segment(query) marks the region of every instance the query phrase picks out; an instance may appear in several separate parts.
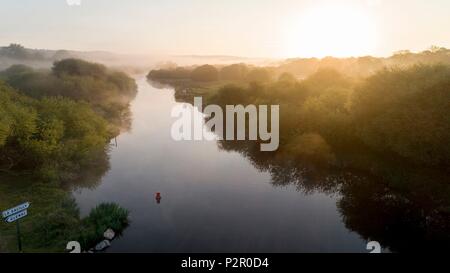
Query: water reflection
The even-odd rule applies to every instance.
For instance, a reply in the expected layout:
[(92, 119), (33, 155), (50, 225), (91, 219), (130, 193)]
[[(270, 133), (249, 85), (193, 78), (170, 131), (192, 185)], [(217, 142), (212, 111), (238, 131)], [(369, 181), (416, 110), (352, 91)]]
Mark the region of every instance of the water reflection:
[(76, 176), (63, 180), (63, 187), (67, 190), (75, 191), (82, 189), (88, 189), (93, 190), (97, 188), (102, 182), (103, 178), (110, 169), (110, 158), (109, 153), (112, 147), (108, 147), (104, 150), (93, 152), (87, 162), (80, 166), (80, 170), (77, 172)]
[(448, 183), (448, 176), (440, 170), (421, 169), (416, 166), (407, 166), (397, 163), (382, 164), (375, 162), (371, 168), (372, 172), (363, 171), (350, 168), (339, 168), (312, 161), (296, 160), (282, 154), (275, 154), (261, 153), (255, 143), (228, 141), (220, 141), (218, 145), (222, 150), (231, 151), (237, 151), (250, 160), (255, 167), (262, 171), (270, 172), (273, 186), (285, 186), (292, 184), (300, 191), (307, 194), (315, 192), (321, 192), (329, 194), (339, 193), (337, 204), (343, 220), (347, 228), (358, 233), (367, 241), (378, 241), (384, 247), (396, 252), (414, 252), (445, 251), (450, 244), (450, 191)]
[(111, 150), (109, 159), (105, 156), (93, 172), (88, 171), (86, 184), (77, 184), (76, 199), (84, 214), (101, 201), (116, 202), (131, 211), (132, 222), (122, 238), (115, 243), (109, 251), (114, 252), (364, 252), (367, 241), (374, 240), (393, 251), (437, 251), (449, 244), (450, 217), (448, 176), (440, 171), (405, 165), (394, 158), (382, 158), (357, 150), (334, 151), (332, 156), (313, 157), (292, 155), (284, 146), (277, 153), (261, 153), (259, 143), (243, 141), (195, 142), (173, 142), (170, 137), (170, 128), (173, 122), (169, 114), (176, 102), (191, 102), (189, 91), (178, 90), (174, 93), (165, 86), (152, 87), (146, 82), (140, 79), (138, 96), (132, 105), (133, 119), (133, 131), (119, 136), (119, 147)]
[[(332, 155), (324, 155), (310, 154), (306, 156), (298, 156), (290, 152), (288, 147), (281, 147), (280, 151), (272, 153), (260, 152), (260, 146), (258, 142), (245, 141), (230, 141), (220, 140), (217, 145), (221, 150), (238, 152), (250, 161), (255, 168), (261, 171), (271, 173), (271, 184), (276, 187), (285, 187), (289, 185), (294, 185), (298, 191), (308, 195), (317, 192), (338, 196), (337, 205), (343, 221), (348, 229), (358, 233), (365, 241), (379, 241), (383, 247), (395, 252), (430, 252), (446, 251), (450, 243), (450, 194), (449, 175), (446, 170), (425, 168), (405, 162), (398, 158), (379, 155), (366, 150), (362, 151), (351, 147), (334, 151)], [(192, 96), (187, 98), (184, 102), (192, 103)]]
[[(110, 161), (110, 154), (112, 150), (118, 148), (119, 143), (116, 136), (110, 140), (110, 143), (101, 149), (96, 151), (92, 151), (88, 159), (79, 166), (79, 171), (71, 175), (71, 177), (65, 177), (62, 183), (65, 189), (74, 191), (82, 189), (86, 189), (95, 190), (102, 182), (102, 180), (111, 168)], [(123, 110), (122, 117), (120, 121), (120, 134), (132, 133), (132, 113), (128, 106), (128, 108)]]
[(345, 224), (348, 229), (355, 231), (367, 240), (375, 240), (388, 247), (393, 251), (404, 252), (445, 252), (450, 244), (449, 232), (450, 228), (450, 218), (449, 211), (442, 206), (441, 201), (428, 199), (430, 196), (412, 193), (421, 189), (412, 187), (408, 192), (398, 192), (375, 180), (365, 179), (352, 179), (343, 184), (341, 191), (342, 197), (338, 202), (338, 206)]

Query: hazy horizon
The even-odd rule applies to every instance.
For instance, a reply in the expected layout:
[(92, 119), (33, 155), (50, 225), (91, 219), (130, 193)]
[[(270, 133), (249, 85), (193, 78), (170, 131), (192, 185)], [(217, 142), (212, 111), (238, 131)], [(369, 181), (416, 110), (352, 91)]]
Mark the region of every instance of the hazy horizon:
[[(325, 1), (295, 0), (283, 0), (274, 5), (272, 1), (241, 1), (215, 2), (199, 0), (187, 1), (155, 1), (81, 0), (81, 6), (69, 6), (65, 0), (23, 1), (1, 1), (0, 17), (2, 18), (0, 44), (19, 43), (31, 48), (48, 49), (63, 49), (81, 51), (104, 51), (121, 54), (187, 56), (193, 55), (210, 56), (233, 56), (255, 58), (321, 57), (328, 56), (342, 57), (359, 56), (388, 56), (399, 50), (421, 51), (433, 45), (450, 47), (450, 37), (446, 31), (450, 25), (450, 18), (446, 12), (450, 7), (450, 2), (442, 0), (430, 2), (418, 0), (411, 1), (359, 0)], [(407, 18), (415, 18), (413, 23)]]

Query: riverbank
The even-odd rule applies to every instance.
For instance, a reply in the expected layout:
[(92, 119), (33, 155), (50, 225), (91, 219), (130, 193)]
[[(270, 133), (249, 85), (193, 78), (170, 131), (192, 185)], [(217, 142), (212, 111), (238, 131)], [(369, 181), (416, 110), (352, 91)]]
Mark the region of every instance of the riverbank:
[[(96, 227), (80, 218), (79, 210), (72, 196), (71, 190), (97, 183), (109, 168), (109, 142), (129, 125), (129, 105), (137, 93), (135, 81), (123, 73), (111, 70), (101, 65), (74, 59), (69, 59), (56, 62), (51, 70), (37, 70), (21, 65), (15, 65), (0, 73), (0, 101), (1, 107), (0, 134), (0, 211), (27, 201), (32, 204), (27, 217), (21, 220), (24, 252), (59, 252), (64, 251), (67, 240), (84, 240), (89, 243), (99, 237)], [(0, 226), (4, 248), (8, 251), (15, 252), (15, 226), (1, 222)]]
[[(137, 79), (139, 90), (137, 98), (132, 102), (133, 126), (131, 131), (118, 137), (118, 147), (111, 150), (110, 158), (111, 166), (110, 170), (95, 187), (81, 189), (73, 193), (84, 216), (96, 205), (96, 200), (118, 203), (130, 210), (131, 226), (125, 232), (122, 238), (116, 239), (107, 253), (130, 253), (229, 252), (233, 253), (250, 252), (318, 252), (326, 250), (332, 252), (365, 251), (365, 243), (356, 234), (347, 231), (341, 222), (336, 207), (336, 196), (320, 192), (308, 194), (297, 191), (294, 185), (278, 187), (273, 184), (269, 173), (255, 168), (248, 159), (235, 152), (226, 152), (218, 148), (217, 141), (174, 141), (170, 135), (171, 127), (176, 119), (171, 117), (171, 109), (183, 104), (175, 101), (173, 88), (158, 89), (151, 86), (145, 78)], [(158, 203), (154, 195), (159, 192), (162, 198)], [(196, 110), (195, 115), (202, 116)], [(325, 241), (320, 238), (330, 238)]]
[[(382, 70), (377, 74), (362, 81), (354, 82), (334, 71), (321, 71), (302, 81), (286, 77), (270, 83), (217, 87), (216, 82), (202, 83), (203, 88), (191, 93), (182, 91), (185, 87), (175, 86), (175, 97), (181, 102), (192, 103), (193, 96), (202, 96), (207, 104), (227, 105), (280, 104), (280, 149), (274, 153), (261, 153), (258, 142), (242, 141), (218, 141), (219, 150), (239, 153), (250, 161), (257, 169), (271, 173), (273, 185), (281, 187), (295, 185), (299, 191), (337, 193), (342, 195), (337, 204), (346, 226), (368, 240), (375, 239), (394, 252), (404, 252), (416, 248), (409, 241), (412, 236), (424, 250), (443, 249), (442, 242), (450, 242), (450, 236), (447, 231), (450, 227), (450, 213), (448, 171), (449, 153), (445, 152), (449, 139), (446, 119), (448, 109), (443, 103), (449, 71), (448, 66), (416, 66), (406, 69)], [(419, 82), (427, 75), (434, 75), (427, 80), (433, 81), (432, 88)], [(373, 230), (369, 229), (370, 217), (378, 218), (380, 223), (373, 223)], [(430, 137), (434, 132), (443, 138)], [(418, 118), (413, 122), (408, 119), (413, 116)], [(388, 100), (383, 93), (390, 91)], [(398, 84), (404, 88), (391, 89)], [(384, 208), (383, 212), (378, 212), (376, 208)], [(401, 215), (408, 215), (407, 220)], [(179, 81), (170, 83), (177, 85)]]
[[(218, 91), (221, 88), (227, 85), (232, 84), (237, 85), (237, 82), (222, 80), (218, 81), (204, 82), (195, 81), (188, 79), (161, 79), (155, 80), (147, 78), (150, 84), (154, 87), (158, 89), (168, 88), (172, 88), (176, 91), (174, 95), (177, 102), (186, 102), (193, 103), (194, 97), (198, 96), (205, 97), (205, 98), (214, 96)], [(239, 83), (238, 86), (246, 86), (246, 83)]]
[[(113, 227), (117, 234), (121, 234), (128, 224), (128, 211), (115, 204), (101, 204), (96, 208), (85, 218), (80, 217), (79, 209), (70, 191), (61, 189), (59, 185), (46, 183), (36, 183), (31, 177), (9, 177), (1, 176), (0, 191), (0, 208), (4, 209), (25, 202), (30, 202), (31, 206), (28, 210), (28, 216), (20, 220), (22, 244), (24, 253), (52, 253), (65, 252), (67, 242), (72, 241), (80, 241), (83, 251), (93, 247), (103, 238), (103, 231)], [(0, 228), (2, 247), (2, 252), (17, 252), (16, 225), (1, 221)]]

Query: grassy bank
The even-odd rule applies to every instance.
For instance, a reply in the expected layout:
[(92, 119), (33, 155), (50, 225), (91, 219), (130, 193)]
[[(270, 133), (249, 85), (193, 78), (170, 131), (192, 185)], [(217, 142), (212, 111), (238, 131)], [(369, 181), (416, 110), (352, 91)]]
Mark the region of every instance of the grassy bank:
[[(103, 211), (85, 219), (80, 219), (79, 210), (69, 191), (74, 188), (94, 186), (108, 169), (108, 152), (110, 139), (120, 132), (128, 120), (129, 104), (137, 92), (135, 81), (123, 73), (111, 70), (102, 65), (74, 59), (69, 59), (56, 62), (51, 70), (36, 70), (20, 65), (15, 65), (0, 73), (0, 211), (27, 201), (32, 204), (27, 217), (21, 221), (24, 252), (62, 252), (68, 240), (83, 240), (85, 247), (91, 247), (94, 241), (98, 240), (104, 231), (100, 232), (106, 226), (117, 227), (119, 233), (126, 225), (128, 213), (114, 204), (104, 205), (116, 209)], [(16, 252), (15, 225), (2, 222), (0, 226), (0, 240), (3, 251)], [(95, 224), (102, 219), (102, 226)], [(116, 226), (119, 220), (124, 226)]]
[[(118, 235), (128, 226), (128, 212), (116, 204), (101, 204), (96, 208), (85, 218), (80, 218), (79, 208), (69, 192), (62, 189), (59, 185), (48, 183), (36, 183), (31, 176), (27, 177), (18, 177), (2, 176), (0, 186), (0, 208), (3, 210), (27, 201), (31, 203), (27, 217), (20, 220), (22, 238), (23, 252), (28, 253), (38, 252), (42, 253), (64, 252), (67, 242), (74, 240), (80, 242), (84, 250), (89, 249), (102, 240), (104, 231), (111, 227)], [(0, 237), (3, 252), (17, 252), (16, 224), (7, 224), (3, 220), (0, 224)]]

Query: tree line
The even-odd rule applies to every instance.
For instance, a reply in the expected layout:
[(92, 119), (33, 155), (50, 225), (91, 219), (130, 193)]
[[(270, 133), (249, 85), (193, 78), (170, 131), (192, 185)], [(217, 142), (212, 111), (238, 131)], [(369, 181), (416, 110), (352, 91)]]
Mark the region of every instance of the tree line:
[(230, 81), (237, 82), (268, 82), (278, 78), (282, 75), (287, 73), (298, 79), (305, 79), (321, 69), (333, 69), (349, 77), (358, 78), (365, 78), (374, 74), (382, 69), (389, 68), (407, 68), (417, 64), (430, 65), (438, 65), (436, 64), (450, 65), (450, 50), (442, 47), (432, 46), (431, 48), (418, 53), (414, 53), (407, 50), (398, 51), (388, 58), (367, 56), (346, 58), (325, 57), (321, 59), (317, 58), (300, 58), (288, 59), (269, 66), (260, 67), (242, 63), (227, 65), (205, 65), (185, 67), (181, 67), (174, 65), (170, 67), (152, 70), (148, 75), (149, 80), (164, 81), (176, 81), (189, 80), (199, 82)]
[(22, 65), (15, 65), (0, 73), (0, 167), (2, 171), (11, 173), (25, 171), (30, 171), (42, 178), (56, 180), (67, 178), (77, 173), (84, 165), (88, 164), (95, 154), (104, 153), (107, 144), (112, 137), (118, 134), (124, 117), (128, 110), (129, 103), (136, 93), (136, 85), (134, 81), (122, 72), (111, 71), (102, 65), (90, 63), (75, 59), (67, 59), (55, 63), (51, 71), (43, 70), (35, 70)]
[(330, 146), (327, 150), (332, 150), (333, 146), (339, 147), (352, 146), (359, 144), (377, 152), (385, 154), (393, 154), (417, 164), (433, 166), (450, 166), (450, 108), (448, 104), (450, 100), (450, 66), (440, 65), (419, 65), (406, 69), (384, 69), (365, 79), (357, 80), (347, 77), (332, 69), (322, 69), (304, 80), (298, 81), (284, 74), (279, 80), (264, 84), (251, 84), (246, 87), (234, 85), (227, 85), (208, 96), (208, 103), (221, 105), (274, 104), (280, 104), (280, 135), (282, 152), (296, 156), (306, 153), (315, 145)]
[(162, 81), (175, 81), (190, 80), (196, 82), (234, 81), (247, 82), (251, 82), (255, 81), (262, 82), (268, 82), (273, 78), (270, 69), (261, 67), (255, 67), (244, 64), (234, 64), (222, 67), (218, 67), (206, 64), (196, 67), (179, 67), (168, 69), (159, 69), (150, 71), (147, 78), (151, 80)]

